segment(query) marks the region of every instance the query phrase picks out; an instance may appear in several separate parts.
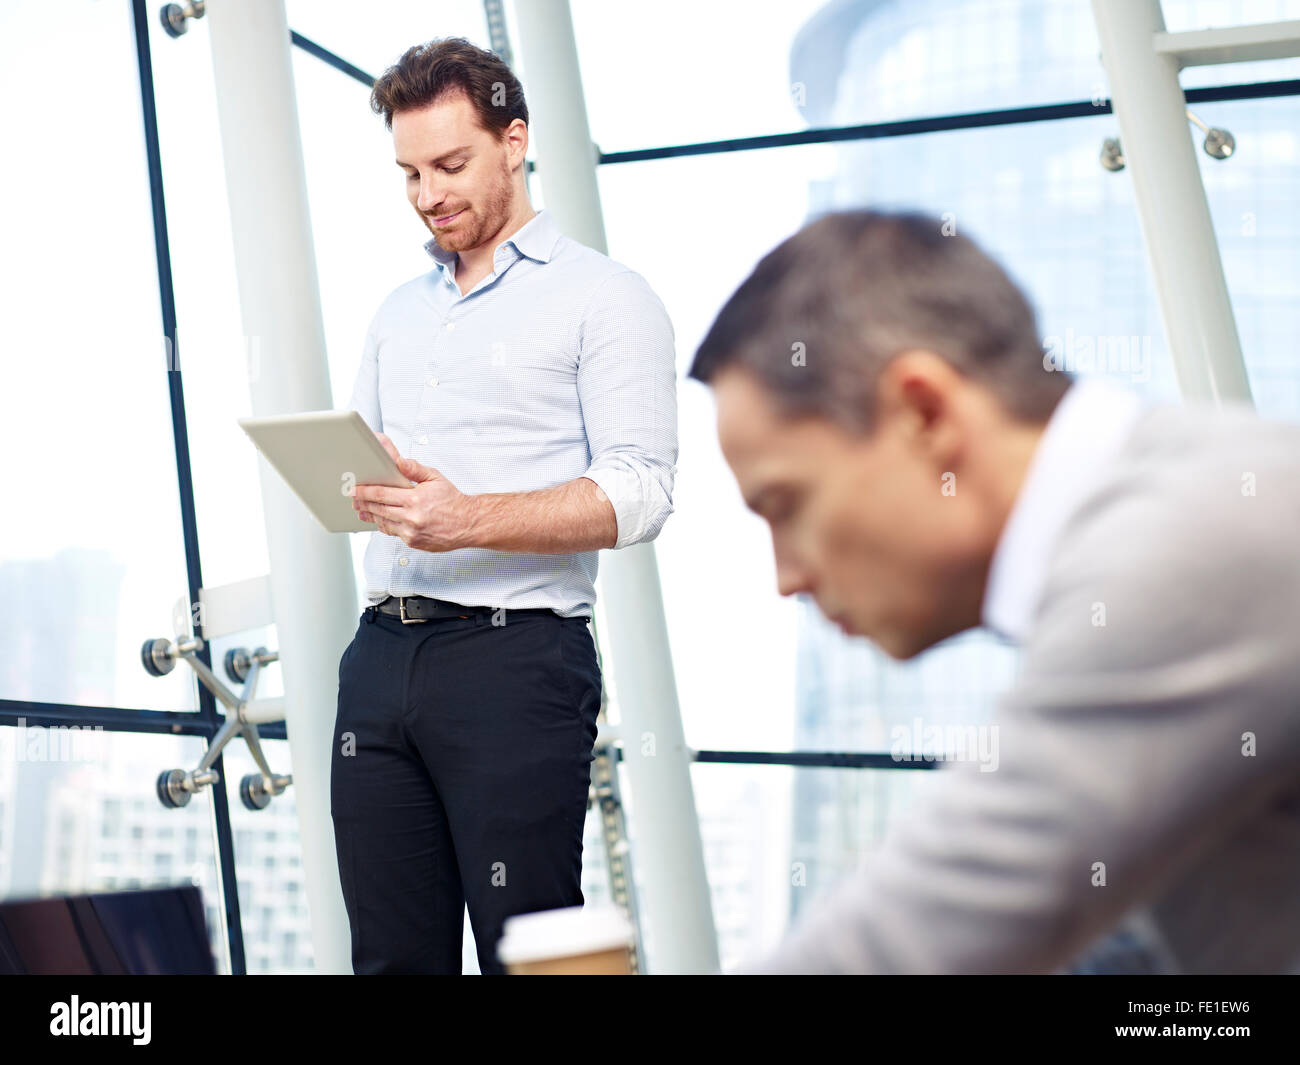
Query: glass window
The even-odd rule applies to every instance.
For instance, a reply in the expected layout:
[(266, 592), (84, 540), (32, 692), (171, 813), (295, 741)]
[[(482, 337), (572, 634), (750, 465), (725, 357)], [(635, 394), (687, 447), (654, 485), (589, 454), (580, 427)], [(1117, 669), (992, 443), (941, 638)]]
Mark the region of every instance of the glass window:
[[(217, 884), (213, 827), (209, 792), (202, 790), (182, 808), (164, 808), (156, 794), (156, 780), (166, 769), (196, 769), (206, 747), (202, 739), (191, 737), (27, 726), (0, 728), (0, 826), (0, 896), (12, 898), (40, 897), (193, 883), (201, 889), (210, 943), (218, 971), (229, 971), (224, 935), (224, 910)], [(183, 841), (181, 829), (195, 833), (188, 848)]]
[[(1300, 329), (1300, 217), (1295, 208), (1295, 189), (1300, 186), (1300, 97), (1223, 103), (1196, 108), (1206, 124), (1228, 128), (1236, 138), (1237, 148), (1230, 158), (1220, 162), (1198, 151), (1199, 160), (1256, 408), (1265, 416), (1300, 421), (1300, 369), (1295, 356), (1295, 338)], [(1199, 145), (1203, 134), (1193, 129), (1194, 137)]]
[[(199, 541), (205, 586), (214, 587), (265, 574), (269, 569), (256, 451), (235, 420), (251, 414), (249, 374), (263, 354), (243, 332), (207, 25), (203, 20), (192, 21), (186, 35), (172, 39), (152, 17), (149, 28), (177, 319), (177, 349), (186, 398), (186, 414)], [(245, 638), (273, 646), (273, 639), (258, 633)], [(278, 682), (278, 670), (271, 670), (267, 677)]]
[(775, 947), (791, 924), (811, 904), (868, 860), (879, 844), (891, 820), (903, 813), (916, 797), (935, 784), (935, 771), (805, 768), (698, 763), (692, 770), (722, 969), (733, 968)]
[[(792, 42), (823, 5), (823, 0), (765, 0), (761, 3), (726, 0), (704, 4), (672, 0), (649, 7), (589, 0), (572, 0), (571, 9), (592, 139), (605, 152), (786, 132), (803, 126), (790, 60)], [(817, 89), (807, 88), (803, 95), (815, 99)]]
[[(9, 699), (164, 709), (193, 709), (194, 681), (185, 671), (153, 679), (140, 667), (139, 648), (146, 637), (170, 634), (173, 605), (188, 593), (175, 458), (134, 39), (128, 6), (78, 3), (73, 19), (50, 19), (48, 5), (22, 0), (0, 8), (0, 88), (10, 101), (31, 101), (31, 86), (41, 85), (41, 103), (6, 108), (5, 141), (25, 162), (0, 168), (0, 197), (8, 206), (0, 280), (7, 310), (3, 317), (4, 387), (0, 392), (0, 449), (7, 458), (7, 502), (0, 544), (0, 695)], [(76, 77), (49, 78), (51, 55)], [(71, 139), (57, 116), (75, 115), (77, 135)]]
[[(797, 648), (805, 626), (799, 598), (783, 599), (777, 594), (768, 525), (746, 509), (718, 446), (711, 392), (695, 381), (679, 382), (679, 468), (674, 497), (676, 509), (656, 543), (675, 671), (688, 742), (698, 749), (780, 749), (807, 746), (811, 739), (796, 727), (795, 710), (816, 681), (811, 671), (797, 671)], [(838, 147), (821, 145), (605, 166), (599, 174), (612, 255), (645, 275), (666, 304), (676, 326), (678, 367), (682, 378), (716, 312), (763, 254), (804, 222), (818, 196), (825, 196), (838, 174)], [(675, 220), (682, 233), (709, 232), (709, 269), (688, 270), (677, 243), (662, 240), (661, 226), (639, 206), (652, 189), (685, 205)], [(940, 651), (930, 665), (908, 667), (916, 687), (924, 676), (968, 671), (970, 654), (954, 647)], [(683, 194), (689, 188), (726, 188), (735, 211), (715, 213), (710, 205)], [(831, 747), (874, 749), (864, 720), (856, 729), (841, 731)], [(1010, 652), (984, 639), (988, 654), (1002, 661), (993, 673), (1008, 672)], [(822, 634), (826, 642), (855, 646), (833, 630)], [(991, 711), (992, 690), (979, 700), (985, 714)], [(963, 708), (962, 721), (980, 712)], [(708, 605), (701, 604), (700, 589), (707, 589)], [(724, 545), (726, 550), (702, 549), (701, 545)]]
[[(684, 0), (655, 4), (653, 19), (636, 5), (574, 0), (572, 10), (593, 140), (606, 152), (951, 114), (1090, 100), (1108, 95), (1094, 18), (1089, 0), (882, 0), (848, 3), (724, 0), (703, 5)], [(1164, 0), (1166, 26), (1172, 31), (1298, 18), (1299, 0)], [(1293, 78), (1300, 74), (1300, 59), (1188, 69), (1182, 77), (1185, 87)]]
[[(1180, 32), (1300, 19), (1300, 0), (1163, 0), (1162, 5), (1167, 31)], [(1179, 77), (1184, 88), (1282, 80), (1300, 77), (1300, 58), (1279, 60), (1198, 66), (1185, 69)]]
[[(238, 886), (247, 969), (248, 973), (310, 972), (313, 968), (311, 929), (301, 857), (295, 789), (292, 785), (260, 811), (247, 809), (240, 798), (240, 783), (246, 774), (260, 774), (245, 743), (237, 740), (224, 750), (225, 784), (235, 842), (235, 864), (239, 871)], [(288, 742), (262, 739), (260, 743), (272, 772), (292, 773)]]
[[(1064, 352), (1069, 366), (1086, 373), (1085, 346), (1107, 352), (1103, 371), (1156, 401), (1179, 397), (1128, 175), (1108, 172), (1097, 161), (1101, 141), (1116, 131), (1112, 115), (1095, 118), (606, 166), (599, 173), (612, 255), (645, 274), (664, 300), (677, 328), (678, 364), (683, 376), (716, 311), (763, 254), (817, 212), (854, 206), (911, 207), (946, 216), (995, 255), (1028, 291), (1037, 308), (1043, 341)], [(808, 680), (795, 680), (795, 650), (799, 623), (793, 604), (777, 599), (767, 526), (745, 510), (717, 445), (711, 394), (692, 380), (679, 384), (681, 455), (673, 516), (656, 543), (688, 741), (698, 748), (784, 747), (807, 739), (791, 732), (791, 709)], [(1239, 152), (1223, 163), (1203, 155), (1200, 160), (1260, 412), (1300, 418), (1300, 375), (1295, 372), (1288, 339), (1300, 328), (1300, 305), (1293, 297), (1300, 272), (1300, 245), (1289, 191), (1300, 176), (1300, 100), (1288, 98), (1218, 105), (1215, 118), (1238, 136)], [(674, 203), (677, 232), (707, 235), (708, 270), (692, 270), (679, 242), (663, 240), (661, 223), (642, 206), (650, 198)], [(969, 675), (968, 655), (946, 646), (931, 653), (925, 665), (899, 666), (880, 656), (877, 668), (893, 676), (928, 674), (940, 668), (928, 663), (951, 658), (958, 677)], [(726, 188), (734, 210), (722, 213), (690, 192), (702, 188)], [(983, 636), (971, 635), (990, 655), (1007, 659), (1010, 653)], [(842, 732), (835, 742), (859, 748), (867, 736)], [(818, 638), (835, 646), (859, 644), (826, 630)], [(708, 608), (701, 608), (700, 588), (708, 588)], [(983, 697), (991, 711), (994, 688)], [(726, 551), (700, 548), (725, 543)]]
[[(837, 144), (839, 158), (832, 181), (812, 190), (808, 206), (815, 211), (861, 206), (914, 207), (948, 218), (1000, 259), (1034, 299), (1045, 344), (1081, 359), (1090, 341), (1098, 355), (1096, 371), (1109, 374), (1153, 400), (1178, 400), (1180, 395), (1165, 336), (1129, 172), (1108, 172), (1097, 161), (1104, 138), (1119, 135), (1113, 115)], [(1300, 417), (1295, 367), (1289, 339), (1300, 325), (1300, 308), (1293, 296), (1300, 281), (1300, 226), (1294, 213), (1292, 191), (1300, 174), (1300, 96), (1207, 105), (1202, 110), (1205, 121), (1229, 128), (1237, 140), (1237, 152), (1225, 161), (1197, 153), (1252, 387), (1261, 414)]]
[(376, 78), (409, 47), (439, 37), (462, 36), (483, 47), (489, 46), (482, 0), (443, 0), (432, 6), (425, 0), (372, 0), (363, 11), (351, 0), (286, 0), (289, 27), (370, 74)]
[[(778, 597), (767, 524), (746, 510), (717, 443), (711, 392), (695, 381), (678, 380), (679, 467), (674, 492), (675, 512), (655, 542), (679, 694), (689, 744), (698, 748), (787, 749), (792, 741), (790, 708), (795, 694), (796, 603)], [(600, 167), (599, 176), (610, 255), (643, 274), (664, 302), (675, 326), (679, 379), (685, 373), (716, 312), (766, 250), (800, 226), (806, 214), (808, 182), (834, 164), (834, 153), (820, 145)], [(672, 216), (671, 229), (646, 204), (663, 204)], [(718, 212), (712, 190), (725, 190), (729, 209)]]

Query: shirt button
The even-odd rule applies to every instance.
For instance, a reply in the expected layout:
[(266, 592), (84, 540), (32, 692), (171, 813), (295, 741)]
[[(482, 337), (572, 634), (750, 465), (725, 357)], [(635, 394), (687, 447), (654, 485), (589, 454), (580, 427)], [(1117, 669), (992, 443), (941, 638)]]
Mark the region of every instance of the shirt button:
[(455, 322), (447, 322), (446, 327), (447, 331), (454, 331), (455, 327)]
[(399, 558), (399, 565), (404, 567), (409, 564), (409, 560), (407, 556), (403, 556)]
[(434, 387), (439, 383), (437, 377), (430, 377), (427, 382), (429, 387)]
[(423, 445), (428, 443), (428, 439), (427, 435), (422, 435), (417, 438), (417, 442)]

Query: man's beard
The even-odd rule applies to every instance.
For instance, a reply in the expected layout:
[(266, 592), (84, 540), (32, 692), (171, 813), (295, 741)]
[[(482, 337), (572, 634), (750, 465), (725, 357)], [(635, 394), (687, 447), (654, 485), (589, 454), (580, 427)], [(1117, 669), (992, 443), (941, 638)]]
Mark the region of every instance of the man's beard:
[(471, 216), (468, 220), (457, 220), (455, 231), (439, 231), (434, 226), (434, 218), (421, 212), (421, 217), (437, 243), (445, 251), (460, 251), (478, 247), (501, 230), (510, 216), (510, 196), (509, 175), (504, 174), (505, 180), (491, 189), (484, 197), (484, 214), (478, 215), (471, 206), (462, 207), (462, 212)]

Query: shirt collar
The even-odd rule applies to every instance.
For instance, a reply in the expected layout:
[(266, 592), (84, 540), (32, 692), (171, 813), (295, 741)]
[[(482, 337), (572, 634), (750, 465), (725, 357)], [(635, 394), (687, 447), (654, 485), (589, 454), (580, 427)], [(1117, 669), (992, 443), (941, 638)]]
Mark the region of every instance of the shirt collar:
[(1074, 509), (1105, 474), (1107, 461), (1119, 454), (1145, 404), (1136, 394), (1102, 377), (1078, 378), (1065, 392), (1043, 431), (993, 554), (982, 605), (982, 624), (1016, 642), (1023, 641), (1040, 598), (1053, 550)]
[[(517, 254), (528, 257), (542, 263), (548, 262), (562, 233), (548, 209), (543, 208), (511, 236), (500, 242), (494, 254), (494, 259), (506, 245), (512, 245)], [(424, 249), (435, 261), (444, 274), (454, 281), (458, 253), (444, 249), (437, 243), (436, 238), (430, 238), (424, 245)]]

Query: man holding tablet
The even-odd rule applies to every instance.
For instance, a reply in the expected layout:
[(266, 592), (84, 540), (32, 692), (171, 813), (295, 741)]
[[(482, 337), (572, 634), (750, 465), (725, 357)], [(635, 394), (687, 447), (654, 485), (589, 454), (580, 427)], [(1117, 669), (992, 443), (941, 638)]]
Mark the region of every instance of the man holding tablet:
[(415, 487), (357, 486), (353, 506), (375, 526), (363, 562), (369, 605), (341, 661), (331, 795), (340, 869), (356, 973), (459, 973), (466, 904), (483, 973), (502, 972), (494, 951), (506, 916), (584, 903), (580, 885), (583, 831), (602, 683), (590, 629), (598, 551), (653, 540), (670, 514), (677, 456), (674, 333), (664, 306), (640, 274), (564, 236), (547, 210), (533, 211), (523, 179), (529, 115), (520, 83), (499, 57), (458, 38), (412, 47), (375, 83), (370, 104), (390, 128), (408, 199), (433, 236), (425, 245), (436, 267), (391, 292), (372, 319), (349, 407), (363, 416)]

